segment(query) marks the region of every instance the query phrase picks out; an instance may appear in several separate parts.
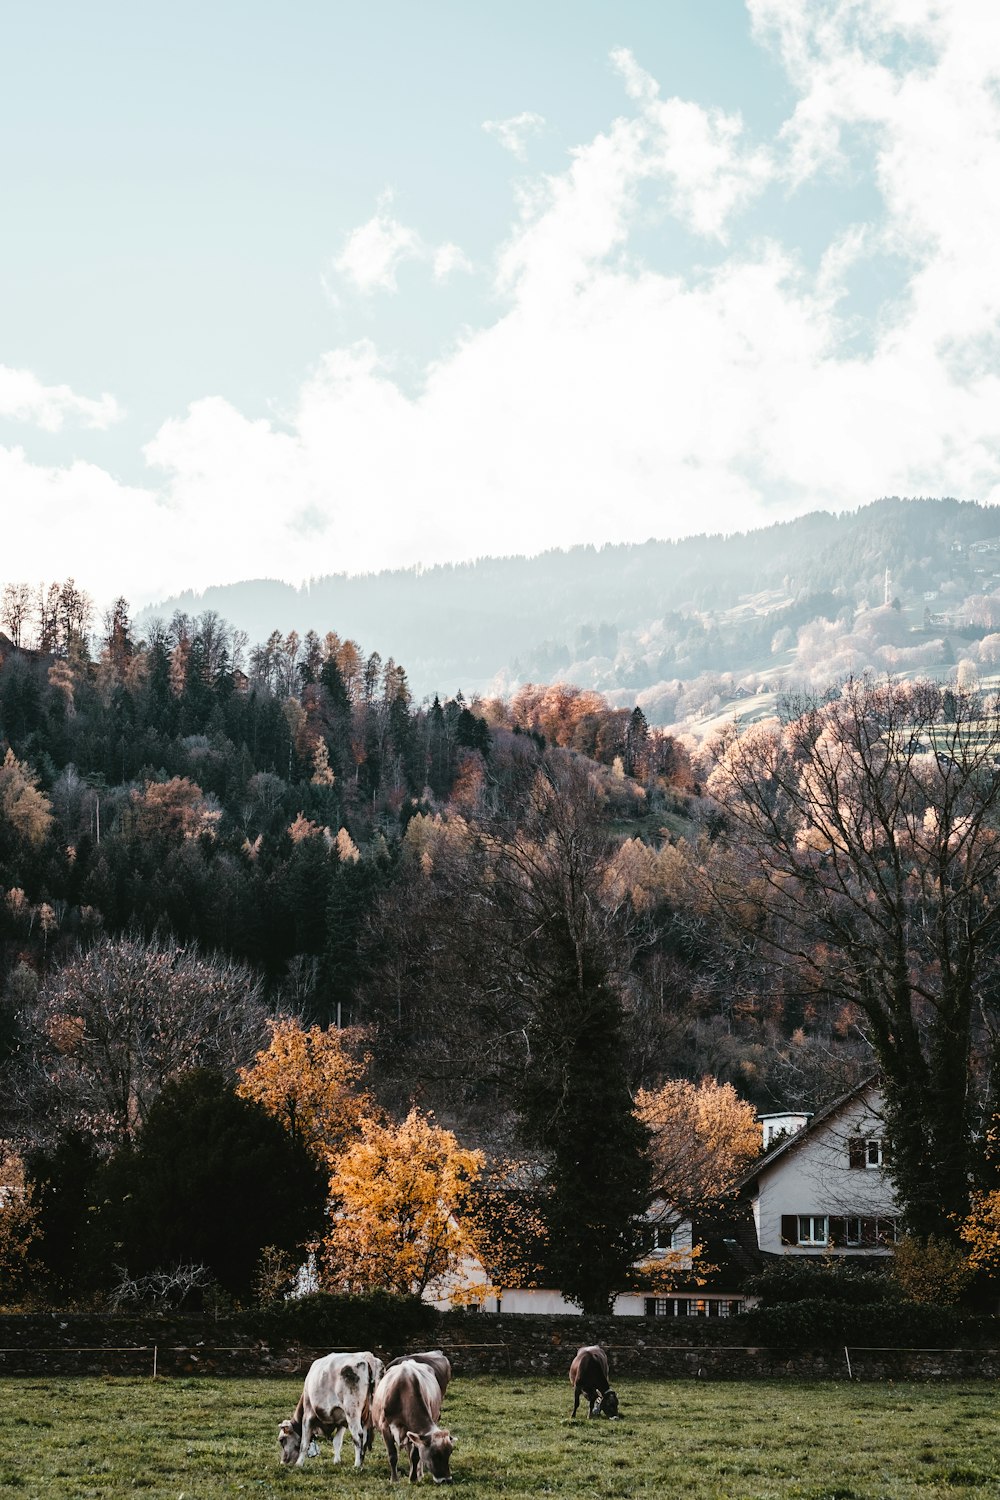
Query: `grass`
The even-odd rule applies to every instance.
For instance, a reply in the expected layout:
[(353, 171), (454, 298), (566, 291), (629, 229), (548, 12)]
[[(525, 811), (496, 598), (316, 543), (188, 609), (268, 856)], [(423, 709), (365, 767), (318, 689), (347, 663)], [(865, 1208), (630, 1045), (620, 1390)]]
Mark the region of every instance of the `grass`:
[[(688, 1500), (927, 1500), (945, 1496), (995, 1500), (1000, 1491), (1000, 1421), (991, 1385), (889, 1385), (657, 1382), (621, 1382), (622, 1421), (570, 1421), (571, 1392), (563, 1380), (513, 1377), (455, 1380), (442, 1419), (459, 1439), (452, 1465), (457, 1487), (476, 1495), (586, 1497), (667, 1497)], [(380, 1437), (361, 1475), (354, 1474), (349, 1439), (344, 1448), (349, 1461), (334, 1469), (329, 1444), (300, 1471), (279, 1468), (276, 1426), (293, 1408), (301, 1382), (289, 1380), (23, 1378), (0, 1380), (0, 1493), (12, 1500), (108, 1500), (137, 1495), (158, 1500), (212, 1500), (225, 1496), (317, 1498), (388, 1495), (388, 1472)]]

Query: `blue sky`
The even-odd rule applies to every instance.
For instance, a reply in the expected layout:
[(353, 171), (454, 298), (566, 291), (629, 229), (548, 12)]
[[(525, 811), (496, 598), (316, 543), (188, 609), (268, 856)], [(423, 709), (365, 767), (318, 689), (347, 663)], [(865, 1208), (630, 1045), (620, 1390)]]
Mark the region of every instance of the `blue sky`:
[(842, 508), (891, 492), (996, 499), (998, 454), (996, 234), (1000, 227), (1000, 9), (985, 0), (540, 0), (512, 3), (49, 3), (5, 7), (0, 83), (0, 495), (8, 521), (0, 547), (0, 581), (72, 574), (100, 598), (124, 589), (138, 604), (179, 588), (266, 574), (285, 577), (757, 524), (819, 506)]

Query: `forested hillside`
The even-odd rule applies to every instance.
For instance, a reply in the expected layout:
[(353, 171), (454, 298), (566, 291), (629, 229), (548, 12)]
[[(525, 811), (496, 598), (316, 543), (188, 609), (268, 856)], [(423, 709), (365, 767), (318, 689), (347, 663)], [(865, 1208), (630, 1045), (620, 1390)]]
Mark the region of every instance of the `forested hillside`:
[[(638, 700), (651, 724), (683, 723), (776, 679), (814, 684), (866, 666), (941, 673), (966, 656), (992, 667), (996, 653), (991, 645), (981, 657), (977, 643), (1000, 625), (1000, 608), (982, 605), (1000, 580), (997, 545), (1000, 525), (995, 509), (967, 501), (884, 499), (845, 515), (813, 514), (752, 532), (562, 551), (360, 576), (318, 576), (301, 589), (266, 580), (236, 584), (166, 602), (148, 615), (214, 608), (258, 639), (274, 627), (301, 632), (335, 618), (343, 631), (362, 639), (378, 639), (390, 650), (404, 640), (414, 693), (506, 690), (520, 683), (564, 680)], [(883, 617), (887, 571), (892, 617)]]
[[(41, 1224), (47, 1284), (96, 1295), (169, 1270), (162, 1258), (195, 1254), (239, 1298), (321, 1228), (327, 1285), (419, 1290), (435, 1277), (385, 1248), (395, 1212), (363, 1186), (397, 1194), (399, 1222), (412, 1223), (411, 1183), (420, 1160), (426, 1212), (458, 1204), (484, 1259), (523, 1280), (545, 1275), (588, 1310), (602, 1310), (640, 1263), (651, 1197), (689, 1214), (725, 1192), (754, 1132), (749, 1105), (814, 1109), (879, 1065), (887, 1091), (898, 1181), (914, 1233), (950, 1238), (996, 1175), (993, 1140), (1000, 851), (1000, 716), (976, 685), (850, 681), (783, 703), (781, 719), (694, 749), (589, 689), (527, 686), (508, 698), (445, 698), (414, 706), (403, 667), (331, 631), (249, 643), (211, 611), (136, 633), (122, 598), (93, 632), (89, 602), (70, 580), (38, 592), (9, 585), (0, 648), (0, 1051), (5, 1225), (21, 1207)], [(721, 1140), (719, 1159), (691, 1186), (690, 1131)], [(323, 1222), (324, 1184), (352, 1223), (349, 1237)], [(438, 1223), (430, 1240), (460, 1258), (469, 1248)], [(36, 1231), (20, 1230), (21, 1272)]]

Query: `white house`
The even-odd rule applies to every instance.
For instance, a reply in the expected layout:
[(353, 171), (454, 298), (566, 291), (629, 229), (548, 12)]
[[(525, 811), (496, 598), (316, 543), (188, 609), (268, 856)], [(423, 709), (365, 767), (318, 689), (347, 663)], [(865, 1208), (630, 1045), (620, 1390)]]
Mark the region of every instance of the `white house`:
[(740, 1185), (750, 1199), (759, 1250), (762, 1254), (808, 1256), (832, 1252), (843, 1256), (889, 1255), (896, 1240), (900, 1207), (886, 1169), (891, 1150), (884, 1120), (884, 1099), (878, 1084), (871, 1079), (812, 1116), (767, 1116), (762, 1119), (766, 1146), (768, 1127), (783, 1121), (782, 1128), (770, 1135), (777, 1143), (745, 1173)]

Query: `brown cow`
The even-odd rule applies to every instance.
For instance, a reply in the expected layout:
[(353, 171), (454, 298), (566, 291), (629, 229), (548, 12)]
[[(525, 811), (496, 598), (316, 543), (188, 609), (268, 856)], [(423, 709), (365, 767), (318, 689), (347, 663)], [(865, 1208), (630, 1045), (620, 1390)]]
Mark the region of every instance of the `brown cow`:
[(584, 1346), (579, 1349), (570, 1367), (569, 1380), (574, 1387), (575, 1397), (572, 1415), (575, 1417), (582, 1395), (587, 1396), (590, 1419), (603, 1415), (614, 1421), (619, 1415), (617, 1393), (610, 1387), (608, 1358), (601, 1346)]
[(449, 1462), (455, 1443), (448, 1431), (437, 1425), (443, 1395), (433, 1368), (416, 1358), (404, 1358), (388, 1367), (375, 1390), (372, 1407), (373, 1421), (383, 1434), (392, 1481), (398, 1480), (397, 1457), (400, 1447), (409, 1454), (411, 1484), (428, 1472), (435, 1484), (452, 1483)]

